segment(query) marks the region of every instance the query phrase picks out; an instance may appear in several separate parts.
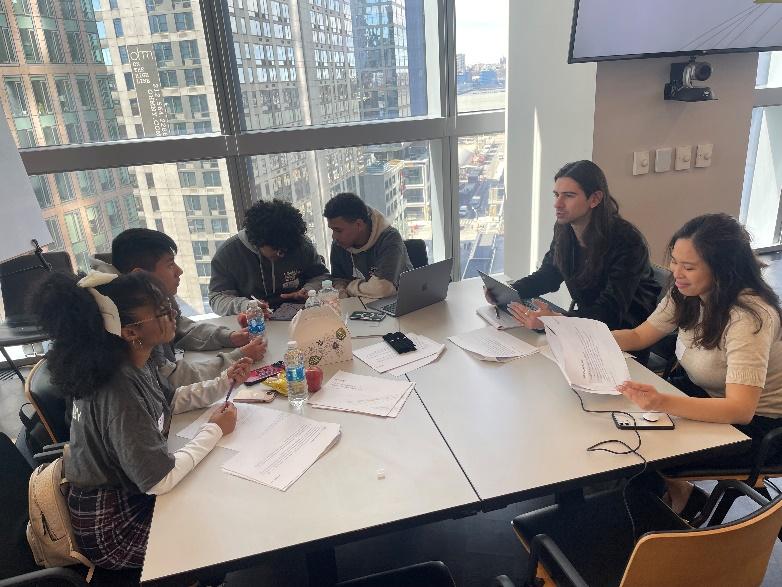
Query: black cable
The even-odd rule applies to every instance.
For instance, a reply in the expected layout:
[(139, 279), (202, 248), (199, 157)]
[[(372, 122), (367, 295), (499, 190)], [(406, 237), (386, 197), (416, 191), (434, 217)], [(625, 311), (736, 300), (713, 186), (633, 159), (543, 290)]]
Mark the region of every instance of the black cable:
[[(633, 545), (637, 542), (637, 532), (635, 523), (627, 497), (627, 489), (631, 482), (645, 473), (647, 469), (648, 463), (646, 459), (639, 451), (642, 444), (642, 440), (638, 428), (633, 428), (637, 438), (637, 446), (632, 447), (622, 440), (616, 439), (610, 439), (601, 441), (586, 448), (586, 452), (593, 452), (600, 451), (618, 455), (633, 454), (640, 458), (643, 464), (642, 470), (627, 479), (622, 490), (623, 503), (631, 524), (632, 538)], [(631, 420), (634, 426), (636, 426), (636, 420), (632, 413), (619, 410), (595, 410), (586, 408), (582, 397), (575, 389), (571, 388), (575, 395), (578, 397), (582, 411), (586, 413), (603, 414), (620, 414), (628, 416)], [(620, 451), (602, 446), (614, 443), (624, 446), (627, 450)]]

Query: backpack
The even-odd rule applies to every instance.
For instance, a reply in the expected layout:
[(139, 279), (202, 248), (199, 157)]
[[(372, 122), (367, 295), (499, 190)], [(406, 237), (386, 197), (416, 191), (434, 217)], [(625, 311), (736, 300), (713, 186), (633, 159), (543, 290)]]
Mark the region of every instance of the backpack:
[(29, 483), (29, 520), (26, 531), (27, 539), (37, 564), (44, 567), (66, 566), (80, 563), (88, 567), (87, 582), (91, 580), (95, 567), (87, 558), (77, 551), (66, 498), (68, 492), (69, 484), (62, 474), (62, 456), (51, 463), (38, 466), (32, 473)]

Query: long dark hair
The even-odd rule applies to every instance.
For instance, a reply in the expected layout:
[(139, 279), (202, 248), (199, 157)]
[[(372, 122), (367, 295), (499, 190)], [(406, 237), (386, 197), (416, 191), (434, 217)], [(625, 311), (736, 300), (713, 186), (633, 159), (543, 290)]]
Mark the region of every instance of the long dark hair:
[[(674, 246), (679, 239), (689, 239), (701, 258), (711, 270), (713, 277), (713, 287), (704, 301), (698, 296), (683, 296), (676, 287), (671, 287), (671, 297), (675, 305), (674, 320), (681, 329), (695, 329), (694, 344), (706, 349), (714, 349), (720, 345), (723, 333), (730, 320), (730, 312), (733, 307), (738, 307), (750, 312), (757, 324), (757, 332), (762, 326), (762, 317), (756, 309), (740, 299), (739, 295), (745, 290), (749, 290), (775, 309), (782, 320), (779, 297), (763, 279), (761, 270), (765, 265), (756, 257), (751, 248), (751, 237), (744, 227), (732, 217), (726, 214), (719, 213), (702, 215), (690, 220), (673, 235), (668, 246), (669, 260)], [(701, 307), (704, 315), (701, 321)]]
[(608, 250), (611, 231), (617, 218), (620, 218), (618, 202), (610, 194), (605, 175), (598, 165), (588, 159), (565, 164), (555, 175), (554, 180), (566, 177), (576, 181), (587, 197), (600, 190), (603, 194), (603, 199), (591, 212), (590, 221), (583, 234), (583, 239), (585, 246), (585, 258), (580, 270), (576, 272), (574, 255), (578, 244), (574, 229), (568, 224), (554, 226), (554, 262), (566, 280), (570, 280), (576, 289), (584, 289), (595, 285), (595, 281), (602, 272), (604, 259)]
[[(105, 330), (102, 316), (95, 300), (87, 289), (76, 286), (78, 277), (55, 271), (48, 276), (37, 291), (36, 311), (39, 322), (51, 337), (53, 345), (47, 355), (48, 367), (53, 381), (66, 395), (84, 398), (109, 381), (121, 364), (129, 358), (129, 346), (127, 341)], [(156, 309), (162, 306), (168, 299), (162, 286), (155, 277), (146, 272), (139, 271), (117, 277), (113, 282), (96, 287), (98, 292), (110, 298), (116, 304), (122, 326), (135, 322), (137, 310), (148, 305)]]

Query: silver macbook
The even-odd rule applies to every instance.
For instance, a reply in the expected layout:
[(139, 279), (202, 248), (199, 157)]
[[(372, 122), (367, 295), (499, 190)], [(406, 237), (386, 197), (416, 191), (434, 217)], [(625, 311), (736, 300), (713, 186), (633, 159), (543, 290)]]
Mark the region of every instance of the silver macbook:
[(392, 316), (401, 316), (443, 300), (446, 298), (451, 276), (452, 258), (405, 272), (400, 275), (396, 296), (380, 299), (367, 304), (367, 308), (384, 312)]

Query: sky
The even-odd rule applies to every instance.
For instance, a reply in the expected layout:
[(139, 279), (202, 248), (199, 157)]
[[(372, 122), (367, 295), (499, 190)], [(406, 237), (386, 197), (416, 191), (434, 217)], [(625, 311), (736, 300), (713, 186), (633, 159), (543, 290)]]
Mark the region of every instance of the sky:
[(479, 63), (497, 63), (500, 57), (507, 57), (508, 33), (508, 0), (456, 0), (456, 52), (465, 54), (468, 65)]

